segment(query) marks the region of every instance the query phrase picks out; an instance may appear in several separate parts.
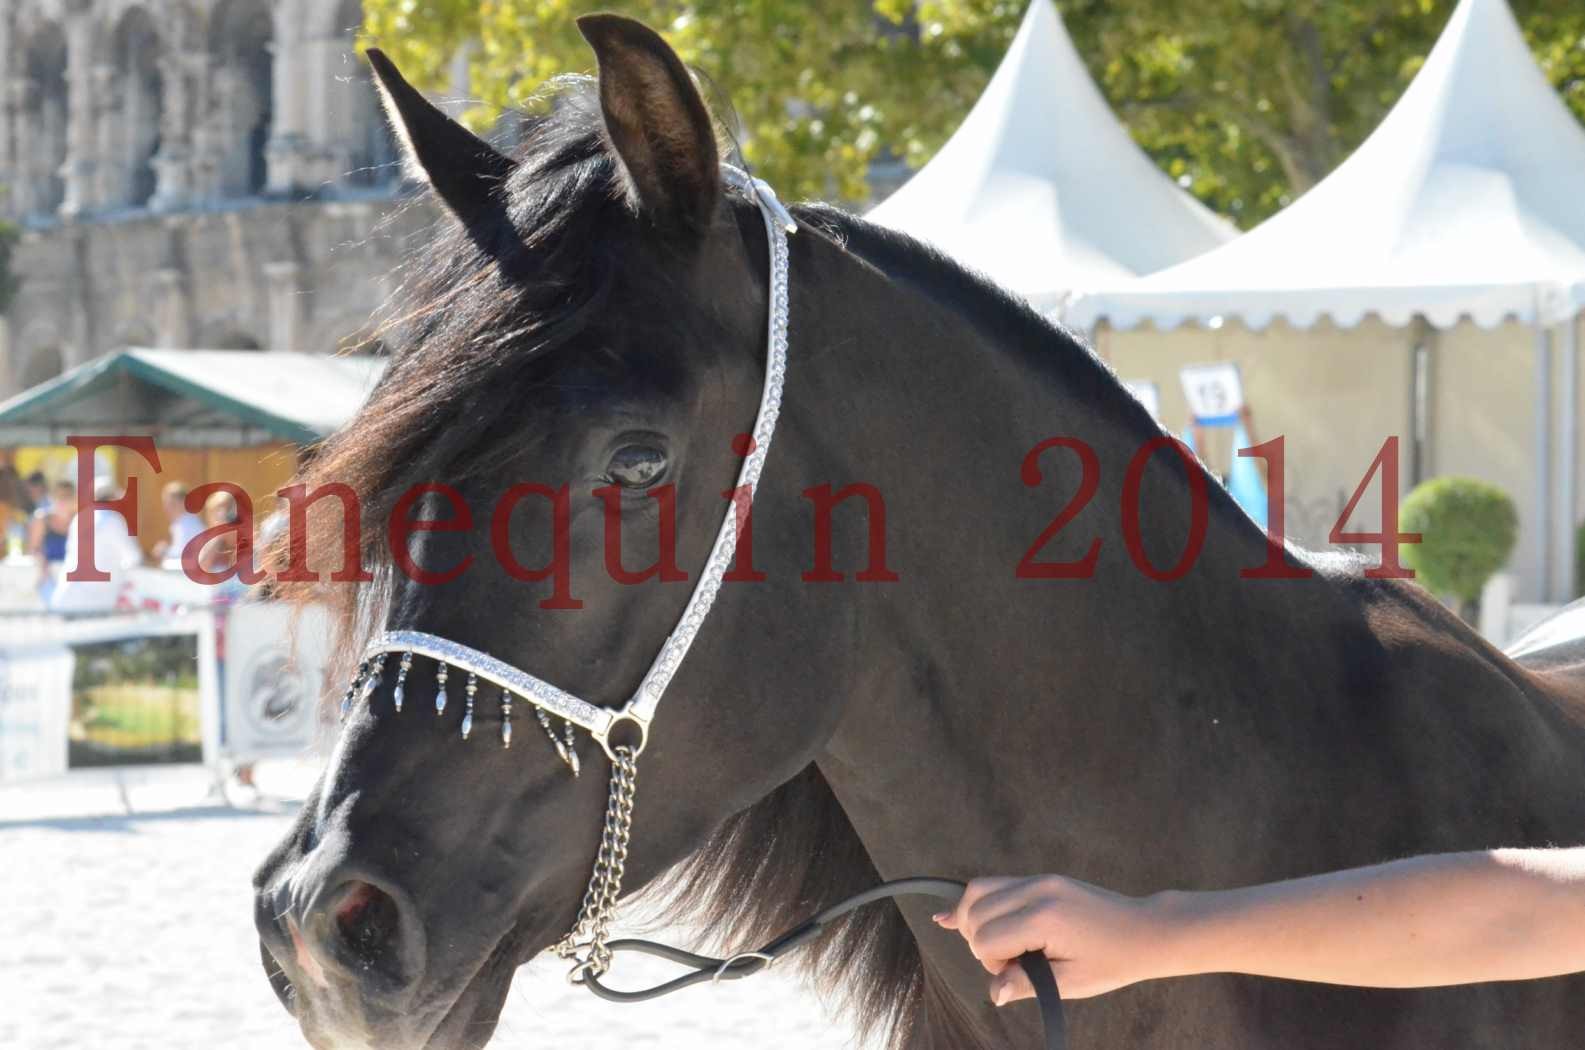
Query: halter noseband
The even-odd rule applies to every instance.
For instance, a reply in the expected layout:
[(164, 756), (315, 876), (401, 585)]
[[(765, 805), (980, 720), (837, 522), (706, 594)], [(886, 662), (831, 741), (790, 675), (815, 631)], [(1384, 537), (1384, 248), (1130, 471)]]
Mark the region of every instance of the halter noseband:
[[(471, 736), (478, 683), (482, 680), (500, 689), (501, 746), (511, 747), (513, 697), (526, 701), (563, 762), (578, 776), (580, 769), (573, 727), (587, 731), (600, 745), (612, 763), (611, 793), (600, 850), (575, 926), (552, 950), (576, 963), (569, 977), (576, 982), (603, 973), (611, 960), (605, 932), (619, 895), (631, 820), (637, 756), (644, 750), (657, 707), (700, 630), (734, 558), (738, 540), (739, 500), (732, 500), (703, 569), (681, 615), (631, 698), (619, 709), (600, 707), (488, 654), (437, 635), (411, 630), (388, 630), (372, 640), (342, 701), (343, 719), (357, 699), (369, 700), (378, 688), (390, 657), (400, 653), (393, 702), (398, 714), (403, 708), (414, 655), (435, 661), (435, 712), (442, 715), (450, 701), (448, 682), (452, 668), (466, 673), (462, 738)], [(751, 505), (779, 417), (786, 367), (789, 313), (788, 235), (798, 230), (796, 222), (768, 184), (733, 166), (722, 165), (724, 182), (754, 199), (764, 219), (771, 263), (765, 379), (749, 450), (739, 471), (737, 488)], [(625, 726), (636, 732), (636, 740), (615, 740)], [(560, 738), (549, 720), (553, 716), (564, 721)]]

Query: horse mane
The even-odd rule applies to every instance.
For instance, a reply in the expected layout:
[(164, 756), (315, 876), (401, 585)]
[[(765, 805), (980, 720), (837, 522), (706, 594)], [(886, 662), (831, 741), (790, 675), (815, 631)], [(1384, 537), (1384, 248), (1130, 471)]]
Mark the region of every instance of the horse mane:
[[(642, 891), (641, 897), (660, 901), (663, 916), (723, 932), (707, 938), (716, 949), (731, 952), (759, 946), (842, 900), (884, 881), (821, 771), (812, 763), (782, 786), (723, 823), (698, 850)], [(943, 978), (925, 961), (896, 903), (887, 899), (851, 913), (830, 926), (792, 958), (820, 992), (846, 1012), (862, 1040), (880, 1036), (892, 1050), (918, 1045), (916, 1039), (954, 1050), (989, 1050), (989, 1034), (951, 995)]]
[[(454, 483), (497, 467), (528, 386), (549, 378), (551, 353), (589, 326), (608, 294), (623, 246), (597, 234), (616, 225), (624, 177), (607, 144), (593, 80), (570, 76), (557, 82), (541, 116), (524, 116), (517, 170), (506, 184), (506, 204), (492, 228), (466, 228), (444, 215), (430, 239), (406, 260), (398, 300), (419, 305), (387, 322), (377, 336), (393, 349), (389, 368), (353, 421), (312, 451), (297, 481), (311, 492), (330, 485), (350, 488), (361, 516), (357, 531), (360, 557), (373, 578), (358, 584), (281, 579), (272, 586), (282, 600), (328, 605), (333, 629), (332, 650), (346, 666), (332, 669), (330, 681), (343, 680), (391, 607), (397, 578), (386, 547), (385, 524), (401, 491), (442, 478)], [(726, 822), (692, 855), (645, 893), (669, 897), (671, 916), (706, 923), (737, 943), (761, 941), (881, 879), (823, 775), (812, 765), (789, 782)], [(925, 963), (896, 905), (884, 901), (841, 919), (799, 955), (818, 987), (848, 1008), (862, 1033), (885, 1034), (895, 1048), (927, 1032), (945, 1046), (978, 1049), (986, 1039)], [(343, 517), (316, 508), (309, 518), (308, 551), (341, 551)], [(264, 556), (275, 575), (290, 561), (289, 535), (281, 535)]]
[(968, 318), (1006, 351), (1032, 363), (1040, 372), (1053, 375), (1078, 400), (1097, 407), (1099, 413), (1152, 437), (1165, 432), (1139, 401), (1129, 393), (1112, 366), (1097, 355), (1084, 339), (1059, 321), (1038, 312), (1028, 301), (999, 285), (989, 277), (907, 233), (884, 227), (827, 204), (800, 205), (797, 214), (844, 249), (885, 275), (894, 284), (911, 290), (935, 305), (948, 307)]
[[(1114, 367), (1099, 356), (1081, 336), (979, 272), (906, 233), (887, 228), (826, 204), (803, 205), (794, 210), (801, 220), (895, 283), (934, 305), (954, 310), (1002, 351), (1010, 355), (1073, 402), (1086, 406), (1089, 420), (1118, 428), (1139, 444), (1171, 434), (1126, 387)], [(1194, 450), (1193, 465), (1205, 475), (1208, 510), (1224, 526), (1256, 536), (1263, 533)], [(1169, 475), (1187, 486), (1187, 478), (1174, 468)]]

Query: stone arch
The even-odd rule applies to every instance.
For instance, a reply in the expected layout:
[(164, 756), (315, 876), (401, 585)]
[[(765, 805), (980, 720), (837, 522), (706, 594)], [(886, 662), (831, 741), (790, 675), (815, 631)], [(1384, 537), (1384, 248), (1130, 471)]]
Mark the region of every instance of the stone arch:
[(161, 147), (164, 96), (162, 67), (164, 43), (153, 18), (142, 5), (128, 7), (116, 24), (110, 40), (108, 117), (104, 120), (101, 162), (105, 167), (104, 202), (110, 206), (143, 206), (153, 197), (157, 188), (155, 161)]
[(228, 350), (259, 351), (263, 349), (263, 344), (255, 337), (238, 329), (219, 329), (218, 334), (202, 341), (201, 346), (205, 349)]
[(254, 195), (264, 191), (268, 172), (267, 153), (274, 110), (273, 58), (274, 28), (270, 6), (263, 0), (223, 0), (214, 8), (209, 25), (209, 49), (215, 64), (213, 81), (214, 109), (212, 113), (219, 165), (218, 188), (221, 195), (231, 197)]
[(388, 185), (399, 180), (398, 151), (374, 84), (368, 63), (357, 50), (356, 45), (363, 18), (362, 0), (342, 0), (334, 22), (333, 36), (342, 43), (338, 60), (338, 75), (331, 84), (334, 114), (330, 130), (332, 140), (346, 151), (340, 161), (338, 177), (343, 184), (352, 187), (372, 187)]
[(40, 215), (53, 214), (65, 199), (65, 188), (61, 170), (67, 155), (68, 102), (66, 37), (60, 23), (42, 20), (26, 38), (22, 51), (22, 75), (17, 90), (21, 97), (14, 100), (20, 116), (17, 132), (19, 210), (25, 214)]
[(20, 390), (28, 390), (57, 377), (65, 371), (65, 355), (59, 343), (51, 343), (32, 348), (21, 356), (17, 372), (17, 379)]
[(157, 336), (153, 324), (144, 319), (133, 319), (122, 322), (117, 328), (113, 345), (120, 347), (150, 348), (157, 346)]

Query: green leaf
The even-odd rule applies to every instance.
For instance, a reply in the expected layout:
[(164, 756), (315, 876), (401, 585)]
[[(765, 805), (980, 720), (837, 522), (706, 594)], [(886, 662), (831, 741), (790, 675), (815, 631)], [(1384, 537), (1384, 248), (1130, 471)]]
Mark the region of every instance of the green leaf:
[[(1090, 70), (1138, 143), (1168, 172), (1188, 174), (1192, 193), (1245, 226), (1261, 221), (1319, 181), (1366, 137), (1402, 92), (1454, 8), (1453, 0), (1359, 0), (1347, 4), (1281, 0), (1197, 0), (1190, 14), (1178, 0), (1063, 0), (1060, 12)], [(622, 11), (663, 30), (685, 61), (708, 74), (737, 110), (748, 160), (788, 197), (825, 197), (860, 204), (868, 195), (866, 176), (873, 162), (893, 156), (921, 166), (961, 122), (1005, 52), (1027, 8), (1025, 0), (629, 0)], [(465, 55), (470, 97), (482, 100), (467, 118), (474, 128), (488, 129), (506, 106), (527, 106), (545, 81), (559, 73), (589, 71), (593, 60), (573, 21), (589, 4), (567, 0), (364, 0), (365, 40), (385, 48), (414, 82), (429, 90), (446, 91), (456, 55)], [(1560, 0), (1514, 0), (1542, 68), (1576, 112), (1585, 118), (1585, 4)]]

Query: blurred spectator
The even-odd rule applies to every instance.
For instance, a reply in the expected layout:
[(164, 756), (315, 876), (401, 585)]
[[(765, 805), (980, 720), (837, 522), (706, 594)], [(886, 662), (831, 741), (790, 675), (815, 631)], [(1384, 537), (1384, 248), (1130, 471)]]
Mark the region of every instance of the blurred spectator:
[[(69, 526), (64, 561), (67, 570), (51, 595), (50, 608), (64, 612), (95, 612), (113, 610), (131, 570), (143, 562), (142, 550), (130, 534), (126, 519), (118, 511), (101, 507), (93, 511), (95, 566), (109, 576), (108, 580), (72, 579), (79, 567), (79, 515), (74, 514)], [(121, 487), (109, 477), (95, 478), (94, 499), (99, 502), (115, 501), (121, 494)]]
[[(207, 541), (198, 553), (199, 567), (208, 572), (223, 572), (233, 567), (236, 563), (238, 551), (236, 531), (229, 531)], [(202, 525), (207, 529), (238, 522), (239, 517), (237, 502), (229, 492), (217, 491), (209, 496), (204, 505)]]
[[(237, 531), (233, 530), (208, 540), (198, 553), (198, 560), (201, 568), (209, 572), (224, 572), (235, 566), (239, 555)], [(203, 525), (206, 530), (238, 522), (240, 516), (236, 499), (228, 492), (216, 491), (204, 502)], [(244, 586), (236, 575), (218, 586), (214, 600), (215, 604), (223, 607), (238, 599)], [(235, 766), (232, 773), (239, 785), (255, 788), (253, 762), (244, 762)], [(225, 637), (222, 617), (222, 627), (217, 637), (217, 668), (221, 681), (225, 682)], [(220, 734), (223, 744), (227, 739), (226, 706), (223, 702), (220, 707)]]
[(196, 515), (187, 510), (185, 504), (190, 489), (181, 481), (173, 481), (162, 487), (162, 505), (169, 523), (169, 535), (154, 546), (153, 555), (162, 568), (180, 570), (182, 566), (182, 555), (187, 546), (204, 529), (204, 522)]
[(45, 477), (37, 470), (24, 479), (18, 473), (8, 452), (0, 452), (0, 532), (4, 533), (0, 557), (23, 557), (32, 553), (33, 517), (39, 506), (47, 498)]
[(11, 449), (0, 449), (0, 531), (6, 533), (8, 545), (14, 549), (9, 552), (0, 550), (0, 554), (23, 554), (25, 547), (25, 531), (21, 524), (33, 514), (32, 484), (22, 481), (11, 458)]
[(76, 512), (76, 487), (71, 481), (58, 481), (48, 495), (35, 510), (29, 522), (28, 553), (36, 560), (39, 570), (38, 589), (42, 600), (46, 607), (50, 605), (52, 594), (61, 577), (68, 550), (72, 522)]
[(27, 476), (23, 485), (27, 505), (19, 509), (30, 515), (35, 514), (49, 503), (49, 488), (46, 476), (42, 471), (35, 470)]

